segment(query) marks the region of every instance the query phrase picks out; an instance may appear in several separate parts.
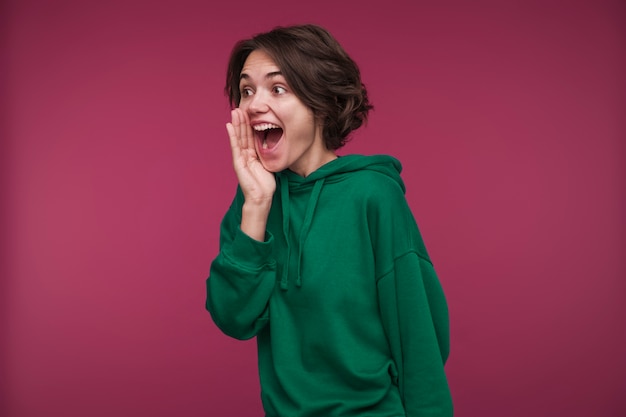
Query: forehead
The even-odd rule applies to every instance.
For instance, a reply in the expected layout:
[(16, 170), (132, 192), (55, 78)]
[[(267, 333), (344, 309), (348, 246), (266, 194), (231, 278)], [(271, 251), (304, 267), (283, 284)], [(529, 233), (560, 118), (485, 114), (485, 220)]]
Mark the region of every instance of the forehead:
[(261, 50), (253, 50), (245, 61), (241, 71), (240, 75), (245, 75), (249, 77), (258, 76), (263, 76), (270, 73), (280, 71), (280, 69), (271, 57), (265, 52)]

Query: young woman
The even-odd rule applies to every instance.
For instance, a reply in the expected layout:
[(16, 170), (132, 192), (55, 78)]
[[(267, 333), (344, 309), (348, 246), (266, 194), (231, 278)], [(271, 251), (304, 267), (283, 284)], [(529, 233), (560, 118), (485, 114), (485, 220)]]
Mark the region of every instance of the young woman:
[(262, 403), (267, 417), (395, 417), (452, 416), (452, 403), (444, 367), (450, 349), (447, 302), (406, 199), (399, 160), (387, 155), (338, 157), (334, 151), (344, 145), (351, 132), (362, 125), (371, 107), (358, 67), (328, 31), (315, 25), (279, 27), (235, 44), (228, 67), (226, 91), (234, 108), (231, 122), (226, 125), (232, 149), (233, 164), (239, 183), (234, 199), (221, 224), (220, 252), (213, 261), (207, 283), (206, 306), (217, 326), (226, 334), (237, 339), (257, 338)]

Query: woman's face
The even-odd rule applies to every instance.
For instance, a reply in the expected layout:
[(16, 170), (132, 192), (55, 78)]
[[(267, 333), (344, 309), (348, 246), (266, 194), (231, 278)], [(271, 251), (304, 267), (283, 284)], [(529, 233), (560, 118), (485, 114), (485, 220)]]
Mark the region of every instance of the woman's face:
[(307, 176), (322, 165), (336, 157), (333, 151), (328, 150), (323, 142), (321, 125), (315, 121), (314, 112), (297, 97), (288, 85), (279, 68), (268, 54), (260, 50), (255, 50), (249, 55), (244, 64), (240, 76), (240, 86), (241, 100), (238, 106), (248, 114), (252, 128), (255, 134), (255, 145), (256, 151), (265, 169), (271, 172), (278, 172), (288, 168), (302, 176)]

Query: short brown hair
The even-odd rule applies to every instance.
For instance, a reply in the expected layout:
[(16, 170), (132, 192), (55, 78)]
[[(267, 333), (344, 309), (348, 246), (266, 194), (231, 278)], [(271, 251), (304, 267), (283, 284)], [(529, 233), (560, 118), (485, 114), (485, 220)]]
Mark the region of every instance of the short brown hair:
[(228, 66), (225, 93), (229, 98), (231, 106), (238, 106), (241, 98), (239, 87), (239, 77), (245, 61), (252, 51), (261, 50), (268, 54), (279, 67), (287, 82), (298, 98), (314, 112), (316, 119), (323, 123), (323, 137), (327, 148), (335, 150), (343, 146), (349, 139), (350, 133), (360, 127), (367, 119), (368, 113), (373, 107), (369, 101), (366, 88), (361, 81), (359, 68), (333, 36), (324, 28), (311, 24), (284, 27), (276, 27), (270, 31), (236, 43), (231, 53)]

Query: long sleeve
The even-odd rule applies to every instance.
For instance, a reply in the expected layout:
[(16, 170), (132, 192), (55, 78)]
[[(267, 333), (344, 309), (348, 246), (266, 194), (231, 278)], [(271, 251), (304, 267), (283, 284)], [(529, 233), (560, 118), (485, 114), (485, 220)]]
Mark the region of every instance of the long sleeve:
[(220, 252), (211, 264), (209, 277), (206, 282), (207, 290), (206, 307), (215, 323), (225, 334), (238, 339), (248, 339), (253, 337), (268, 323), (268, 303), (274, 288), (276, 277), (276, 263), (272, 256), (274, 243), (274, 237), (268, 233), (265, 242), (255, 241), (240, 230), (242, 197), (240, 190), (221, 223), (220, 236)]
[(431, 263), (414, 252), (409, 252), (395, 259), (393, 270), (378, 280), (379, 301), (381, 313), (397, 370), (398, 383), (407, 417), (449, 417), (453, 415), (453, 407), (444, 367), (449, 353), (449, 327), (447, 304), (441, 287)]
[(449, 354), (449, 320), (447, 302), (441, 285), (429, 256), (417, 224), (401, 187), (392, 183), (385, 186), (378, 184), (378, 193), (368, 200), (368, 226), (376, 260), (376, 273), (379, 309), (397, 373), (397, 382), (407, 417), (452, 417), (453, 406), (444, 366)]

